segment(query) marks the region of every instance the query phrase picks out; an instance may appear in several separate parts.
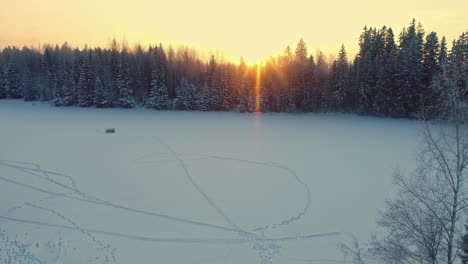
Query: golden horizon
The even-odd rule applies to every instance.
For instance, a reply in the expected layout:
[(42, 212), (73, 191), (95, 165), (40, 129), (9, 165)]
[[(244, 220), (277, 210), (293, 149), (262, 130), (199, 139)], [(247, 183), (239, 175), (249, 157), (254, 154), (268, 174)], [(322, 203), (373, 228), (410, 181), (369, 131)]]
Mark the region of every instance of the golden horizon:
[(393, 28), (396, 38), (403, 27), (408, 26), (413, 18), (422, 24), (427, 33), (433, 31), (437, 32), (440, 38), (445, 35), (449, 44), (468, 28), (468, 18), (464, 13), (468, 8), (468, 1), (460, 0), (450, 0), (443, 2), (432, 0), (397, 0), (392, 2), (368, 0), (322, 2), (318, 1), (291, 0), (288, 5), (263, 0), (252, 2), (240, 0), (235, 3), (210, 0), (192, 1), (178, 0), (169, 2), (145, 0), (128, 1), (124, 0), (103, 0), (96, 3), (92, 0), (72, 1), (50, 0), (20, 0), (5, 2), (0, 12), (0, 47), (17, 46), (62, 45), (65, 41), (74, 47), (108, 47), (114, 36), (117, 40), (127, 42), (130, 48), (139, 43), (144, 47), (161, 43), (166, 46), (187, 46), (196, 50), (204, 59), (212, 53), (231, 62), (238, 62), (241, 56), (250, 65), (260, 62), (283, 51), (288, 44), (293, 48), (302, 37), (308, 45), (309, 54), (314, 55), (319, 50), (330, 56), (336, 56), (341, 45), (344, 44), (351, 60), (358, 50), (358, 39), (364, 26), (379, 27), (385, 26)]

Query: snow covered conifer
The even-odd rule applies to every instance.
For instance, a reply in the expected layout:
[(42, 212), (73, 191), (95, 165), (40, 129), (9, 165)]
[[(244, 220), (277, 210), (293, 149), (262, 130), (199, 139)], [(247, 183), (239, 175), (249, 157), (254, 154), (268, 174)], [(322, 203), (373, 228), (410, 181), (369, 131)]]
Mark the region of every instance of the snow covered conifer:
[(348, 74), (348, 64), (346, 51), (344, 45), (342, 45), (339, 54), (338, 58), (336, 62), (335, 79), (334, 87), (335, 89), (333, 93), (334, 99), (338, 108), (342, 109), (346, 105), (344, 105), (346, 97), (348, 93), (349, 87)]
[(221, 71), (220, 75), (220, 79), (219, 86), (221, 98), (219, 104), (219, 106), (220, 110), (224, 111), (228, 111), (231, 107), (230, 98), (230, 89), (229, 76), (228, 69), (224, 68)]
[(422, 82), (425, 87), (423, 88), (428, 88), (432, 80), (433, 75), (434, 75), (438, 68), (438, 58), (440, 49), (440, 45), (439, 43), (437, 34), (435, 32), (431, 32), (426, 38), (426, 42), (424, 43), (423, 50), (423, 78)]
[(440, 45), (440, 49), (438, 59), (438, 64), (439, 66), (443, 64), (447, 59), (447, 45), (445, 36), (443, 36)]
[[(24, 100), (26, 101), (30, 101), (39, 100), (38, 95), (37, 86), (33, 79), (33, 75), (28, 67), (26, 67), (23, 73), (22, 84), (24, 88)], [(0, 91), (1, 89), (1, 75), (0, 77)]]
[(303, 106), (303, 110), (308, 111), (314, 111), (317, 105), (316, 99), (317, 99), (316, 93), (316, 89), (315, 84), (316, 84), (315, 73), (315, 63), (314, 58), (311, 54), (308, 59), (307, 64), (305, 76), (304, 99)]
[(2, 92), (4, 98), (18, 98), (22, 97), (21, 92), (22, 92), (20, 88), (21, 85), (18, 71), (16, 67), (13, 63), (9, 63), (4, 67), (0, 82), (2, 83), (3, 88), (3, 92), (0, 91), (0, 98), (2, 98)]
[(304, 63), (307, 61), (307, 46), (304, 40), (301, 38), (298, 43), (295, 52), (295, 58), (296, 62), (303, 64)]
[(196, 96), (196, 104), (197, 110), (205, 111), (209, 111), (211, 110), (210, 105), (210, 91), (208, 87), (208, 84), (205, 82), (200, 88), (197, 93)]
[(112, 101), (111, 95), (111, 91), (107, 88), (109, 87), (105, 86), (99, 74), (97, 74), (95, 82), (94, 98), (93, 100), (96, 107), (101, 108), (106, 108), (111, 106), (111, 99)]
[(89, 66), (88, 62), (84, 56), (83, 53), (80, 59), (79, 72), (79, 74), (77, 86), (77, 100), (78, 106), (84, 107), (88, 107), (89, 106), (93, 103), (91, 91), (91, 75)]
[(240, 87), (239, 96), (239, 100), (238, 98), (239, 104), (239, 110), (241, 113), (248, 112), (252, 112), (255, 110), (254, 99), (252, 93), (252, 88), (247, 80), (243, 80)]
[(0, 65), (0, 99), (2, 99), (6, 98), (6, 88), (5, 80), (6, 80), (4, 67), (1, 67)]
[(176, 108), (180, 110), (195, 110), (196, 108), (196, 95), (197, 91), (195, 85), (191, 82), (186, 79), (187, 78), (182, 78), (181, 82), (177, 88)]
[(168, 93), (168, 89), (166, 85), (166, 67), (164, 67), (164, 62), (162, 57), (161, 50), (155, 49), (152, 55), (152, 67), (150, 89), (149, 96), (146, 103), (145, 107), (159, 110), (163, 110), (168, 108), (169, 98)]
[(399, 74), (397, 80), (399, 82), (399, 86), (403, 88), (403, 97), (405, 113), (405, 116), (409, 117), (418, 112), (421, 105), (420, 98), (423, 86), (422, 78), (423, 74), (423, 40), (424, 32), (420, 24), (418, 26), (415, 20), (413, 20), (409, 27), (402, 32), (400, 36), (400, 49), (398, 63)]
[(306, 76), (308, 72), (308, 66), (307, 49), (305, 41), (301, 38), (297, 45), (295, 52), (295, 56), (292, 69), (293, 71), (293, 79), (292, 83), (293, 87), (293, 93), (292, 95), (294, 99), (296, 107), (300, 109), (305, 110), (305, 103), (304, 105), (307, 84), (306, 83)]
[(134, 107), (135, 103), (132, 97), (132, 90), (130, 86), (130, 78), (128, 72), (128, 65), (125, 60), (124, 55), (123, 53), (121, 56), (116, 83), (118, 91), (118, 95), (117, 102), (120, 107), (125, 108), (130, 108)]

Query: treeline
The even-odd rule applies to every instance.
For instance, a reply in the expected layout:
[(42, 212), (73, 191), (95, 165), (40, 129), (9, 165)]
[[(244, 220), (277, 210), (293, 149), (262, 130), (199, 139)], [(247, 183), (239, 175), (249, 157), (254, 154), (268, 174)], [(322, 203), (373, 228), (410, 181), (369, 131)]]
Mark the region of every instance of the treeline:
[(454, 41), (450, 53), (444, 36), (440, 41), (435, 31), (425, 35), (423, 28), (413, 20), (409, 26), (401, 31), (397, 44), (392, 28), (364, 28), (359, 40), (359, 52), (351, 63), (348, 59), (346, 51), (343, 45), (336, 59), (330, 60), (321, 52), (310, 56), (305, 43), (301, 38), (294, 51), (288, 45), (283, 54), (268, 58), (263, 64), (250, 66), (241, 59), (239, 65), (219, 60), (213, 56), (208, 62), (200, 59), (194, 50), (187, 48), (166, 48), (160, 45), (144, 49), (140, 46), (130, 49), (114, 41), (109, 49), (95, 48), (74, 49), (66, 44), (59, 46), (45, 46), (41, 50), (24, 47), (20, 49), (10, 47), (3, 49), (0, 55), (0, 98), (23, 98), (28, 101), (51, 101), (55, 106), (108, 107), (130, 108), (139, 105), (159, 110), (168, 109), (214, 111), (228, 111), (236, 109), (242, 112), (346, 111), (372, 115), (399, 117), (411, 117), (420, 110), (421, 106), (437, 99), (437, 95), (426, 92), (444, 64), (457, 59), (466, 58), (468, 47), (468, 32), (462, 34), (459, 39)]

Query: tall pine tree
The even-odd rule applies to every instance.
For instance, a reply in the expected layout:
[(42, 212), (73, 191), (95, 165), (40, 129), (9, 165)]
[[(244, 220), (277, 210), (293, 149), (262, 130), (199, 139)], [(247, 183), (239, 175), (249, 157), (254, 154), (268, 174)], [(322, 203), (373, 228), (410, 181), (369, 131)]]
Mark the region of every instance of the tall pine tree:
[(346, 102), (347, 96), (349, 92), (349, 68), (348, 64), (347, 55), (344, 45), (342, 45), (339, 53), (338, 58), (336, 61), (334, 76), (334, 89), (333, 94), (335, 105), (339, 109), (344, 109), (347, 107)]
[(161, 49), (158, 48), (153, 51), (152, 58), (152, 68), (151, 76), (150, 91), (149, 96), (146, 103), (146, 108), (152, 108), (158, 110), (163, 110), (168, 109), (169, 98), (167, 85), (166, 84), (166, 70), (164, 56)]

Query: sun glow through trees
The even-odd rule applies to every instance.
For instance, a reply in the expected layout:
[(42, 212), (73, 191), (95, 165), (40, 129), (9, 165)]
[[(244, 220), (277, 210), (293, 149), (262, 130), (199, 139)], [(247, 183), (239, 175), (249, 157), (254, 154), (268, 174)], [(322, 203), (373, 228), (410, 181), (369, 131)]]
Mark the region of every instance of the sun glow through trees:
[(255, 88), (255, 112), (261, 112), (261, 73), (262, 67), (261, 63), (258, 63), (256, 66), (256, 78), (255, 83), (256, 81)]

